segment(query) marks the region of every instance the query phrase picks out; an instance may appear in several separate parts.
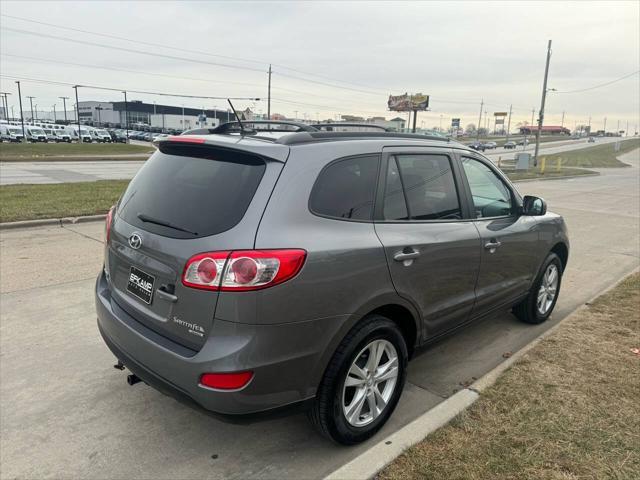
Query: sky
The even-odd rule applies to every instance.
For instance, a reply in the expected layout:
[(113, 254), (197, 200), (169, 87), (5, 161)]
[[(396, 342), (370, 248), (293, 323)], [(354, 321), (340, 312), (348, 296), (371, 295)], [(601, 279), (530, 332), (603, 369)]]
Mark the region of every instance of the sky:
[[(418, 127), (448, 127), (452, 118), (461, 118), (461, 124), (478, 123), (481, 99), (490, 120), (494, 112), (513, 110), (512, 125), (531, 120), (532, 109), (539, 110), (548, 40), (553, 40), (548, 89), (545, 125), (558, 125), (563, 121), (568, 128), (591, 122), (594, 129), (602, 129), (606, 117), (608, 130), (640, 125), (640, 1), (573, 2), (377, 2), (373, 1), (203, 2), (49, 2), (1, 0), (0, 9), (0, 91), (10, 93), (8, 104), (18, 110), (18, 98), (15, 80), (21, 80), (23, 104), (28, 109), (28, 94), (41, 111), (62, 110), (61, 96), (74, 97), (73, 84), (108, 87), (117, 91), (79, 88), (79, 100), (122, 101), (121, 90), (213, 97), (261, 98), (257, 101), (237, 100), (235, 106), (266, 113), (268, 69), (272, 63), (272, 112), (311, 120), (331, 118), (344, 114), (395, 117), (386, 107), (388, 95), (420, 92), (430, 95), (430, 111), (418, 114)], [(129, 99), (202, 108), (226, 108), (225, 100), (176, 97), (130, 93)], [(627, 75), (624, 79), (599, 87)]]

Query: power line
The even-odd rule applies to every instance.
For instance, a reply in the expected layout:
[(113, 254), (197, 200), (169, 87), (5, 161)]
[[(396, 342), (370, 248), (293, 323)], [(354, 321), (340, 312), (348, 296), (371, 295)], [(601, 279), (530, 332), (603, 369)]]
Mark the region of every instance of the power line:
[(121, 92), (126, 91), (132, 93), (162, 96), (182, 98), (209, 99), (210, 100), (225, 100), (229, 99), (234, 100), (240, 100), (259, 101), (261, 98), (249, 97), (236, 97), (214, 96), (191, 95), (183, 94), (177, 94), (161, 92), (155, 92), (122, 88), (118, 88), (81, 84), (76, 84), (65, 82), (46, 80), (41, 79), (0, 74), (0, 77), (13, 79), (17, 79), (23, 81), (31, 81), (39, 83), (60, 85), (83, 88), (89, 88), (101, 90)]
[[(94, 32), (81, 29), (64, 26), (10, 15), (0, 14), (0, 16), (35, 24), (48, 26), (60, 29), (112, 39), (150, 46), (164, 48), (182, 52), (191, 53), (213, 57), (262, 65), (267, 66), (270, 62), (231, 56), (217, 54), (196, 50), (186, 49), (163, 44), (160, 44), (107, 34)], [(273, 66), (305, 75), (321, 78), (327, 80), (340, 82), (370, 89), (376, 89), (378, 88), (321, 75), (297, 69), (280, 64), (273, 63)]]
[(555, 91), (554, 93), (558, 94), (577, 93), (583, 92), (595, 89), (612, 84), (640, 73), (640, 69), (636, 71), (611, 81), (586, 88), (582, 89), (566, 91)]
[(243, 66), (212, 62), (197, 59), (181, 57), (132, 49), (82, 40), (75, 39), (26, 30), (4, 27), (3, 30), (23, 34), (58, 40), (75, 43), (94, 46), (114, 50), (124, 51), (130, 53), (164, 58), (182, 61), (186, 61), (226, 68), (237, 69), (265, 73), (262, 69), (254, 68)]

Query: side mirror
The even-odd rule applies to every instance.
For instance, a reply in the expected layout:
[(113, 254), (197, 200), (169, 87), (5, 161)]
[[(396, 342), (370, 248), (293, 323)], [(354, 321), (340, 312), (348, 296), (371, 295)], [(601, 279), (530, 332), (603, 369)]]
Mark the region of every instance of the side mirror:
[(523, 215), (536, 216), (541, 216), (546, 214), (547, 210), (547, 204), (545, 200), (539, 197), (526, 195), (523, 199), (523, 203), (522, 210)]

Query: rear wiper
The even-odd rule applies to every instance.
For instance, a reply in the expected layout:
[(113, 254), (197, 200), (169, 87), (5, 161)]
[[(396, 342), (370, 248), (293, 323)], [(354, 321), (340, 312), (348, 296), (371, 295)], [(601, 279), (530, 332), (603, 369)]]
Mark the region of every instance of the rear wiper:
[(151, 223), (170, 228), (175, 230), (184, 232), (189, 233), (197, 237), (197, 232), (194, 232), (167, 222), (154, 218), (142, 213), (138, 213), (137, 218), (146, 223)]

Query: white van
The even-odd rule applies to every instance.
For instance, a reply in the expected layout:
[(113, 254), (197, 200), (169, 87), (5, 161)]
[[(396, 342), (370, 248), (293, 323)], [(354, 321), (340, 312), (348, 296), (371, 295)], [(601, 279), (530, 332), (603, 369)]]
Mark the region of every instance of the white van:
[(0, 140), (14, 143), (17, 142), (21, 142), (24, 138), (21, 127), (2, 123), (4, 124), (0, 124)]
[(38, 142), (42, 142), (46, 143), (48, 141), (47, 136), (44, 130), (40, 127), (35, 126), (31, 125), (25, 125), (25, 130), (27, 141), (35, 143)]
[[(88, 129), (84, 127), (80, 129), (80, 136), (78, 133), (78, 125), (71, 125), (68, 127), (68, 131), (71, 136), (71, 139), (78, 142), (89, 143), (93, 142), (93, 138)], [(79, 138), (81, 135), (81, 141)]]
[(94, 131), (98, 142), (105, 143), (111, 143), (112, 140), (110, 134), (104, 129), (95, 129)]

